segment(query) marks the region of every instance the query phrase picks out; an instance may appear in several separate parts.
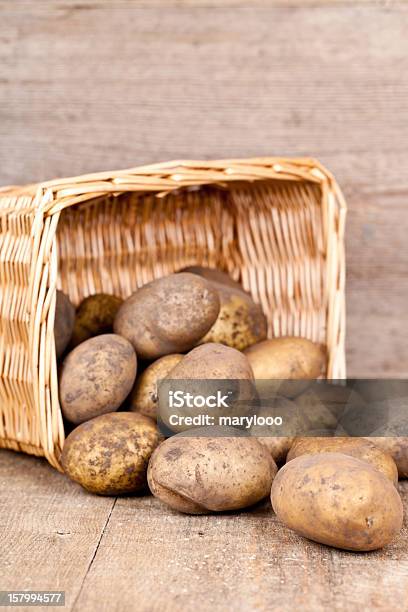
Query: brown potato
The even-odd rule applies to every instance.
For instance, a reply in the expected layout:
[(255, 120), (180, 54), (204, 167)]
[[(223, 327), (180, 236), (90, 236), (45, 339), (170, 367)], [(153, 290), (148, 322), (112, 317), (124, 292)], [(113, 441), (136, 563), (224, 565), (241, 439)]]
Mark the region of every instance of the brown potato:
[(60, 399), (62, 411), (66, 419), (73, 423), (78, 424), (105, 413), (111, 412), (119, 408), (130, 392), (132, 388), (136, 377), (137, 363), (136, 355), (132, 346), (126, 339), (114, 334), (106, 334), (87, 340), (70, 352), (63, 362), (60, 379)]
[(367, 462), (382, 473), (395, 484), (397, 484), (398, 478), (397, 468), (394, 461), (390, 455), (382, 451), (369, 441), (362, 438), (344, 438), (340, 437), (332, 438), (323, 438), (308, 437), (304, 438), (297, 438), (294, 442), (287, 456), (287, 462), (305, 454), (310, 455), (331, 452), (345, 454)]
[(273, 426), (256, 424), (251, 427), (250, 431), (250, 435), (256, 437), (256, 439), (268, 449), (277, 465), (280, 465), (285, 462), (286, 456), (299, 430), (299, 418), (297, 406), (294, 402), (284, 397), (277, 396), (272, 405), (262, 407), (256, 411), (257, 416), (266, 418), (281, 416), (284, 424), (284, 433), (292, 435), (288, 436), (276, 436), (277, 427)]
[(275, 437), (271, 436), (267, 437), (256, 436), (256, 438), (261, 444), (267, 448), (275, 462), (279, 466), (285, 463), (286, 457), (293, 443), (294, 439), (293, 437)]
[(239, 282), (235, 281), (226, 273), (218, 269), (200, 266), (188, 266), (178, 271), (181, 272), (186, 272), (198, 275), (210, 281), (223, 284), (238, 290), (243, 291), (243, 287)]
[[(324, 373), (326, 365), (326, 355), (323, 347), (304, 338), (292, 337), (284, 337), (265, 340), (247, 348), (244, 352), (250, 363), (254, 373), (255, 379), (275, 379), (283, 382), (277, 383), (279, 393), (288, 397), (294, 397), (306, 389), (309, 384), (307, 381), (318, 378)], [(299, 381), (296, 384), (290, 381)]]
[(360, 380), (356, 380), (354, 384), (357, 390), (367, 403), (387, 401), (392, 400), (392, 402), (399, 399), (408, 397), (408, 379), (362, 379)]
[(214, 324), (204, 337), (201, 339), (200, 344), (211, 342), (224, 344), (238, 350), (243, 350), (252, 345), (265, 339), (267, 331), (267, 323), (266, 318), (260, 306), (254, 302), (250, 296), (241, 289), (235, 289), (229, 286), (213, 282), (212, 285), (217, 291), (220, 297), (220, 311), (217, 319)]
[(187, 436), (179, 434), (164, 441), (151, 457), (148, 470), (148, 481), (151, 492), (162, 501), (178, 511), (194, 514), (204, 514), (209, 512), (230, 511), (251, 506), (269, 494), (273, 478), (277, 469), (267, 450), (252, 437), (206, 437), (199, 428)]
[(114, 319), (120, 306), (123, 302), (122, 298), (108, 294), (101, 293), (89, 296), (83, 300), (76, 311), (76, 315), (74, 329), (71, 341), (71, 346), (74, 347), (86, 340), (95, 336), (112, 332)]
[(323, 453), (316, 455), (305, 455), (288, 462), (278, 473), (273, 483), (271, 495), (272, 505), (277, 517), (288, 527), (303, 536), (321, 543), (348, 550), (365, 551), (378, 549), (392, 541), (402, 527), (403, 511), (401, 499), (395, 487), (389, 479), (366, 462), (356, 458), (338, 453)]
[[(215, 418), (240, 416), (248, 414), (251, 410), (252, 402), (256, 400), (252, 371), (247, 359), (244, 354), (232, 348), (221, 344), (209, 343), (197, 347), (188, 353), (171, 371), (164, 382), (167, 383), (167, 391), (180, 388), (194, 395), (212, 395), (219, 392), (228, 396), (228, 407), (223, 406), (210, 409), (203, 407), (185, 406), (176, 409), (170, 408), (168, 400), (168, 394), (159, 391), (159, 414), (164, 424), (173, 432), (180, 432), (191, 428), (192, 424), (176, 423), (171, 423), (171, 416), (175, 414), (179, 417), (188, 418), (203, 414), (214, 415)], [(172, 381), (181, 381), (179, 386)], [(203, 423), (195, 423), (194, 425), (203, 425)]]
[(146, 476), (148, 461), (153, 451), (158, 444), (160, 439), (156, 425), (151, 419), (139, 414), (122, 412), (106, 414), (95, 418), (79, 426), (70, 433), (65, 442), (61, 459), (63, 469), (70, 479), (77, 482), (89, 491), (103, 495), (118, 495), (138, 492), (147, 486)]
[(130, 401), (130, 411), (139, 412), (149, 417), (156, 418), (158, 406), (158, 397), (157, 382), (162, 379), (166, 378), (174, 367), (182, 360), (183, 355), (179, 354), (170, 354), (160, 358), (147, 367), (141, 375), (137, 378), (135, 386), (131, 394)]
[(233, 379), (238, 379), (253, 380), (253, 373), (251, 367), (245, 355), (237, 350), (219, 343), (208, 343), (197, 347), (192, 350), (172, 369), (170, 378), (173, 380), (180, 379), (218, 379), (222, 380)]
[(366, 406), (362, 397), (352, 389), (348, 387), (324, 381), (320, 381), (314, 384), (303, 393), (296, 398), (296, 402), (299, 407), (304, 408), (308, 410), (319, 406), (323, 406), (335, 417), (336, 422), (340, 420), (345, 410), (350, 407), (354, 409)]
[(342, 427), (342, 417), (344, 412), (349, 409), (355, 410), (365, 406), (364, 402), (359, 394), (352, 389), (323, 381), (311, 385), (307, 390), (296, 397), (296, 403), (299, 409), (299, 414), (302, 418), (302, 429), (303, 433), (308, 432), (319, 432), (329, 432), (332, 436), (336, 431), (339, 436), (344, 430)]
[(384, 452), (390, 454), (394, 460), (398, 470), (399, 477), (402, 479), (408, 478), (408, 437), (370, 437), (365, 439), (367, 439)]
[(59, 290), (56, 290), (56, 305), (54, 325), (54, 332), (56, 352), (57, 358), (61, 357), (70, 342), (74, 327), (75, 317), (75, 309), (66, 294)]
[(167, 354), (188, 351), (204, 336), (214, 323), (219, 313), (220, 303), (218, 294), (209, 282), (197, 275), (186, 273), (178, 273), (150, 282), (137, 291), (120, 307), (114, 322), (114, 331), (128, 339), (134, 347), (139, 358), (152, 360)]

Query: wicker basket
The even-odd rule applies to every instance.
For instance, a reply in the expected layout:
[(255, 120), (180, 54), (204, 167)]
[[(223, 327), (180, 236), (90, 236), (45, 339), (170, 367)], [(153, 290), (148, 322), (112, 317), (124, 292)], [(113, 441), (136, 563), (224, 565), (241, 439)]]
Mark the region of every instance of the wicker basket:
[(329, 356), (327, 374), (329, 378), (345, 378), (345, 356), (344, 352), (345, 312), (344, 285), (345, 279), (344, 236), (346, 205), (337, 183), (331, 174), (314, 159), (259, 158), (243, 160), (202, 161), (179, 161), (53, 181), (21, 188), (5, 188), (0, 193), (0, 446), (46, 457), (53, 466), (60, 470), (59, 457), (64, 441), (64, 427), (58, 399), (57, 367), (53, 330), (57, 287), (63, 289), (76, 305), (88, 294), (103, 291), (125, 297), (144, 283), (190, 264), (199, 264), (222, 268), (241, 281), (267, 314), (270, 336), (301, 335), (326, 344)]

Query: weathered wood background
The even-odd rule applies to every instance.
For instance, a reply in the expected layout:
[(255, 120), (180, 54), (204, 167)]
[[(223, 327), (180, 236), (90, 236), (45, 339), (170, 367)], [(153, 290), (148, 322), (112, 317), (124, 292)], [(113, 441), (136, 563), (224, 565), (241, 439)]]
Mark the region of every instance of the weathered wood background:
[[(348, 372), (355, 376), (404, 376), (408, 375), (408, 2), (385, 1), (306, 1), (121, 0), (0, 0), (0, 186), (177, 158), (203, 158), (276, 154), (316, 156), (335, 173), (350, 203), (347, 236), (348, 284)], [(279, 526), (267, 503), (252, 513), (214, 517), (183, 517), (167, 511), (151, 498), (114, 500), (88, 496), (38, 459), (0, 453), (0, 588), (65, 588), (68, 608), (82, 611), (111, 610), (163, 611), (168, 610), (311, 610), (408, 609), (408, 552), (406, 528), (399, 540), (382, 552), (360, 555), (335, 551), (303, 540)]]
[[(187, 516), (168, 510), (153, 497), (103, 498), (86, 493), (41, 460), (3, 450), (0, 454), (0, 589), (66, 590), (66, 608), (50, 608), (80, 612), (282, 612), (358, 612), (374, 610), (404, 612), (408, 609), (408, 532), (406, 521), (398, 539), (381, 551), (366, 553), (340, 551), (305, 540), (281, 525), (277, 520), (268, 501), (250, 510), (239, 513), (207, 516)], [(408, 505), (408, 480), (398, 485), (406, 508)]]
[(348, 279), (348, 369), (350, 376), (408, 376), (408, 33), (408, 3), (388, 1), (258, 1), (168, 0), (140, 1), (0, 0), (0, 184), (15, 184), (176, 158), (202, 158), (277, 154), (316, 156), (333, 171), (344, 189), (350, 208), (347, 239)]

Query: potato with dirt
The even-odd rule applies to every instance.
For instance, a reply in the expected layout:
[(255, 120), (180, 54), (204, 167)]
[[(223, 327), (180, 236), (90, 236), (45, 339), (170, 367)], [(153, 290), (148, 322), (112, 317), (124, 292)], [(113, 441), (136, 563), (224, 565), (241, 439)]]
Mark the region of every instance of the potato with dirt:
[(215, 428), (191, 430), (188, 435), (179, 434), (166, 440), (153, 454), (149, 463), (148, 474), (148, 481), (151, 492), (163, 502), (178, 511), (191, 514), (204, 514), (212, 512), (231, 511), (251, 506), (269, 495), (272, 482), (277, 470), (276, 466), (267, 450), (253, 438), (241, 436), (232, 430), (225, 430), (216, 432)]
[(290, 437), (280, 436), (282, 437), (267, 436), (263, 437), (259, 436), (254, 436), (261, 444), (265, 446), (271, 455), (277, 465), (280, 466), (285, 463), (286, 457), (293, 443), (294, 438)]
[(198, 275), (210, 281), (222, 284), (241, 291), (244, 291), (242, 285), (238, 282), (234, 280), (225, 272), (219, 269), (195, 265), (191, 265), (179, 270), (179, 272), (186, 272)]
[(56, 302), (54, 324), (54, 331), (56, 354), (57, 358), (61, 357), (65, 351), (71, 339), (73, 333), (75, 320), (75, 309), (68, 297), (64, 292), (57, 290), (56, 293)]
[(152, 453), (159, 443), (160, 438), (156, 425), (152, 419), (139, 414), (122, 412), (102, 415), (80, 425), (71, 432), (65, 442), (61, 459), (62, 466), (67, 476), (89, 491), (101, 495), (119, 495), (136, 493), (146, 488), (147, 482), (146, 478), (148, 462)]
[(191, 349), (208, 331), (217, 319), (220, 308), (220, 300), (217, 292), (209, 281), (191, 273), (176, 273), (153, 281), (140, 288), (121, 305), (114, 321), (114, 331), (131, 342), (139, 358), (146, 360), (154, 360), (162, 356), (173, 353), (182, 353)]
[(288, 336), (277, 338), (268, 339), (251, 346), (244, 351), (251, 365), (256, 379), (276, 380), (276, 392), (289, 398), (296, 397), (310, 386), (310, 381), (324, 375), (326, 368), (326, 352), (322, 345), (317, 344), (305, 338)]
[(320, 543), (347, 550), (360, 551), (376, 550), (390, 543), (397, 535), (402, 527), (403, 517), (403, 509), (401, 499), (394, 484), (383, 474), (365, 461), (340, 453), (322, 453), (314, 455), (303, 455), (287, 463), (278, 473), (272, 485), (271, 498), (273, 508), (279, 520), (300, 535)]
[[(253, 436), (268, 449), (276, 464), (280, 465), (285, 462), (287, 454), (301, 427), (299, 420), (298, 409), (295, 402), (284, 397), (278, 396), (274, 400), (271, 406), (264, 405), (256, 411), (258, 419), (265, 419), (265, 424), (255, 423), (250, 429), (250, 435)], [(282, 420), (282, 426), (278, 426), (274, 424), (268, 425), (268, 421), (271, 417), (275, 420), (279, 416)]]
[(61, 406), (64, 417), (72, 423), (78, 424), (105, 413), (113, 412), (118, 409), (125, 400), (134, 385), (137, 369), (137, 360), (135, 352), (132, 346), (126, 339), (114, 334), (105, 334), (87, 340), (79, 345), (69, 353), (62, 364), (59, 389)]
[(223, 380), (234, 379), (253, 380), (253, 373), (248, 360), (243, 353), (235, 349), (219, 343), (208, 343), (198, 346), (187, 353), (171, 371), (168, 377), (173, 380), (180, 379), (216, 379)]
[(265, 339), (267, 334), (267, 323), (266, 318), (260, 306), (253, 301), (249, 294), (240, 289), (236, 289), (220, 283), (212, 282), (212, 286), (218, 292), (220, 299), (220, 311), (217, 319), (211, 328), (199, 343), (206, 343), (211, 342), (224, 344), (241, 351)]
[(316, 432), (325, 430), (333, 435), (336, 432), (344, 431), (342, 421), (344, 413), (350, 410), (357, 412), (366, 407), (365, 403), (361, 396), (352, 389), (346, 386), (341, 385), (319, 380), (311, 384), (308, 389), (296, 397), (296, 403), (303, 421), (303, 430), (311, 432), (316, 431)]
[(158, 410), (158, 382), (166, 378), (178, 363), (183, 359), (184, 355), (180, 354), (170, 354), (160, 358), (148, 366), (137, 379), (133, 390), (130, 397), (130, 411), (138, 412), (152, 418), (156, 418)]
[[(159, 415), (164, 425), (171, 431), (176, 433), (189, 429), (193, 426), (204, 425), (190, 420), (201, 415), (214, 417), (216, 425), (222, 425), (220, 419), (226, 417), (230, 418), (247, 416), (252, 412), (257, 400), (256, 390), (253, 382), (253, 374), (248, 361), (243, 353), (225, 345), (214, 343), (209, 343), (198, 346), (185, 355), (162, 382), (159, 388)], [(198, 405), (192, 403), (174, 407), (170, 402), (170, 394), (175, 391), (181, 391), (185, 394), (189, 393), (192, 397), (201, 396), (219, 396), (224, 398), (219, 405), (211, 407), (202, 404)]]
[(390, 454), (393, 459), (394, 460), (398, 470), (399, 478), (402, 479), (408, 478), (408, 437), (399, 437), (385, 436), (383, 437), (369, 437), (367, 439), (384, 452)]
[(255, 378), (264, 379), (282, 379), (302, 380), (316, 379), (325, 372), (326, 362), (326, 353), (322, 346), (303, 337), (285, 337), (269, 339), (249, 347), (245, 352), (253, 369)]
[(398, 481), (398, 473), (396, 465), (394, 461), (390, 455), (382, 451), (371, 442), (363, 438), (341, 437), (325, 437), (321, 438), (313, 437), (303, 437), (295, 440), (287, 456), (287, 462), (303, 455), (311, 455), (330, 452), (346, 454), (366, 462), (386, 476), (395, 486)]
[(73, 348), (79, 344), (92, 337), (103, 334), (110, 333), (113, 331), (113, 322), (119, 308), (123, 302), (122, 298), (110, 294), (101, 293), (91, 295), (84, 299), (77, 308), (73, 333), (70, 345)]

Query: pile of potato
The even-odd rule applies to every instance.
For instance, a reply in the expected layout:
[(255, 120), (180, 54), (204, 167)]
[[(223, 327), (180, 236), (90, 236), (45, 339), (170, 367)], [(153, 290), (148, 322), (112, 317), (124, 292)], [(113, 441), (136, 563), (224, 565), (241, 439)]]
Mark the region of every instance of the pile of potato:
[(396, 487), (399, 476), (407, 476), (407, 454), (402, 440), (383, 450), (364, 438), (304, 438), (263, 436), (254, 426), (250, 436), (237, 429), (190, 430), (164, 439), (157, 428), (158, 400), (157, 381), (164, 379), (215, 379), (251, 381), (264, 378), (297, 381), (279, 401), (288, 403), (295, 393), (308, 403), (308, 381), (326, 375), (326, 354), (322, 347), (306, 339), (290, 337), (266, 339), (267, 323), (261, 308), (242, 287), (223, 272), (207, 268), (191, 267), (146, 284), (124, 301), (116, 296), (98, 294), (86, 298), (75, 311), (67, 296), (58, 290), (55, 317), (56, 356), (61, 358), (59, 382), (60, 402), (68, 433), (60, 461), (66, 474), (89, 491), (104, 495), (133, 494), (149, 487), (154, 496), (177, 511), (195, 514), (236, 510), (248, 507), (270, 495), (274, 512), (283, 523), (301, 535), (321, 543), (350, 550), (373, 550), (390, 542), (400, 530), (402, 523), (402, 503)]

